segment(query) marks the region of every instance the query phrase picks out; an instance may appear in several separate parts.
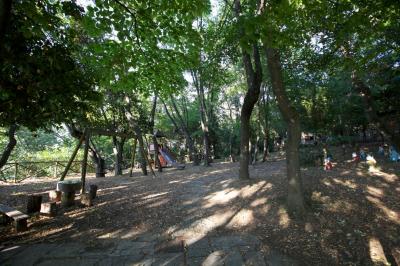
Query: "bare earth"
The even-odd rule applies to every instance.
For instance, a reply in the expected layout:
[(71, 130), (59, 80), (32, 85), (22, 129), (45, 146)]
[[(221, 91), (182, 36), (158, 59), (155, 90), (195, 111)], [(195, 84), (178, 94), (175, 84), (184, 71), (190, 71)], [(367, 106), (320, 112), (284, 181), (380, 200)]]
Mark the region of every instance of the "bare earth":
[[(285, 160), (250, 165), (251, 181), (238, 180), (238, 163), (215, 163), (209, 167), (187, 165), (185, 170), (166, 169), (155, 178), (142, 176), (136, 171), (133, 177), (123, 176), (98, 179), (89, 176), (87, 183), (99, 185), (98, 195), (92, 207), (74, 207), (67, 209), (60, 208), (56, 218), (36, 216), (29, 220), (29, 231), (17, 234), (13, 231), (12, 226), (0, 227), (0, 249), (5, 249), (15, 245), (39, 243), (95, 243), (103, 241), (125, 241), (157, 236), (167, 239), (189, 239), (193, 242), (204, 238), (235, 235), (249, 235), (257, 237), (265, 254), (275, 249), (302, 265), (371, 265), (400, 264), (400, 163), (380, 162), (377, 168), (371, 168), (365, 163), (355, 164), (347, 162), (337, 164), (331, 172), (314, 167), (302, 170), (309, 214), (302, 219), (293, 219), (287, 213), (285, 203), (286, 187)], [(26, 194), (43, 193), (45, 202), (48, 198), (46, 192), (55, 188), (56, 180), (27, 180), (20, 184), (0, 184), (0, 202), (24, 211)]]

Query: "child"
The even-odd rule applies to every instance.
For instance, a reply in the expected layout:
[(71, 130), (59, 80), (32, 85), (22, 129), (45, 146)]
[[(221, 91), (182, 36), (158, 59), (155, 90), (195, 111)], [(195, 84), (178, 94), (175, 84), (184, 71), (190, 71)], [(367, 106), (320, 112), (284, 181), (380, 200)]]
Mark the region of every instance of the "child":
[(331, 162), (331, 158), (329, 157), (328, 157), (324, 159), (324, 169), (327, 170), (332, 170), (333, 166)]
[(366, 161), (367, 155), (363, 148), (361, 148), (360, 151), (360, 158), (362, 161)]
[(358, 162), (360, 159), (359, 155), (355, 152), (353, 152), (352, 155), (352, 161), (354, 162)]
[(328, 148), (324, 148), (323, 150), (324, 156), (324, 169), (327, 170), (332, 170), (333, 166), (331, 162), (332, 161), (332, 157), (331, 153), (326, 149)]

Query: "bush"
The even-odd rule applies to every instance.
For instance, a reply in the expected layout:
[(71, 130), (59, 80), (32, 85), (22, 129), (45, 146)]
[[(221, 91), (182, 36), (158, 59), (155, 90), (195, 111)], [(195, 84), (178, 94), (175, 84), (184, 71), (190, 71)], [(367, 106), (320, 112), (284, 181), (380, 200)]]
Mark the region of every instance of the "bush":
[(321, 166), (323, 162), (323, 154), (322, 147), (318, 145), (316, 146), (301, 146), (299, 150), (300, 164), (300, 166)]

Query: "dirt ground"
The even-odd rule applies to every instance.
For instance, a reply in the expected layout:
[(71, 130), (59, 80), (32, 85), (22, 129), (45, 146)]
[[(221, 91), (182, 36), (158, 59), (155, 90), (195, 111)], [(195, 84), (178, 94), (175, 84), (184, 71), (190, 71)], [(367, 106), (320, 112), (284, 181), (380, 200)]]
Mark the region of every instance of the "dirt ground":
[[(210, 167), (188, 165), (184, 170), (167, 169), (155, 178), (142, 176), (137, 170), (133, 177), (123, 176), (98, 179), (89, 176), (87, 183), (99, 185), (98, 195), (92, 207), (72, 207), (68, 209), (60, 208), (57, 216), (53, 218), (35, 216), (29, 220), (29, 231), (22, 233), (14, 233), (11, 226), (0, 227), (0, 242), (2, 247), (23, 243), (84, 241), (94, 242), (100, 239), (134, 239), (147, 233), (164, 235), (171, 238), (195, 236), (224, 235), (241, 233), (252, 234), (260, 239), (265, 250), (272, 249), (278, 250), (305, 265), (357, 265), (390, 264), (395, 265), (400, 263), (400, 163), (391, 163), (384, 160), (378, 161), (378, 167), (371, 167), (364, 163), (338, 162), (332, 171), (325, 171), (318, 167), (304, 168), (302, 172), (308, 210), (306, 217), (299, 219), (291, 218), (286, 210), (285, 201), (286, 190), (285, 163), (283, 159), (258, 164), (250, 167), (251, 180), (247, 181), (238, 180), (238, 163), (215, 163)], [(45, 202), (48, 198), (47, 191), (55, 188), (56, 180), (27, 180), (19, 184), (0, 184), (0, 202), (24, 210), (27, 193), (43, 193)]]

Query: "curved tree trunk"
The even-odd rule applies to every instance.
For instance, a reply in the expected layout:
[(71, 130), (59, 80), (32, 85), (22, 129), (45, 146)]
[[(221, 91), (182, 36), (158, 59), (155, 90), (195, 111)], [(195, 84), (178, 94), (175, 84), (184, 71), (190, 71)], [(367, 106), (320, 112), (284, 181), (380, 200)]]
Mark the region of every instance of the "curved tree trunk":
[[(253, 69), (252, 59), (249, 53), (242, 47), (242, 59), (246, 74), (247, 90), (241, 111), (241, 126), (240, 131), (241, 135), (240, 152), (240, 161), (239, 178), (244, 179), (249, 179), (249, 172), (248, 167), (250, 158), (249, 151), (250, 125), (250, 118), (255, 105), (258, 100), (262, 78), (262, 69), (258, 45), (255, 43), (253, 46), (253, 53), (254, 67)], [(237, 18), (240, 19), (241, 13), (241, 7), (240, 0), (235, 0), (234, 5), (234, 11)], [(241, 37), (245, 37), (245, 31), (243, 25), (239, 25), (238, 32)]]
[(268, 68), (271, 79), (273, 91), (277, 99), (279, 109), (288, 127), (288, 138), (286, 148), (286, 158), (288, 187), (288, 195), (287, 200), (289, 211), (294, 214), (301, 216), (304, 214), (305, 210), (303, 194), (303, 188), (300, 169), (299, 152), (299, 146), (301, 138), (300, 120), (298, 114), (288, 98), (284, 85), (279, 53), (275, 48), (266, 48), (266, 55), (268, 64)]
[(17, 125), (11, 125), (9, 128), (8, 133), (7, 133), (9, 141), (2, 154), (0, 158), (0, 169), (6, 164), (13, 150), (17, 143), (17, 141), (15, 137), (15, 134), (18, 127)]

